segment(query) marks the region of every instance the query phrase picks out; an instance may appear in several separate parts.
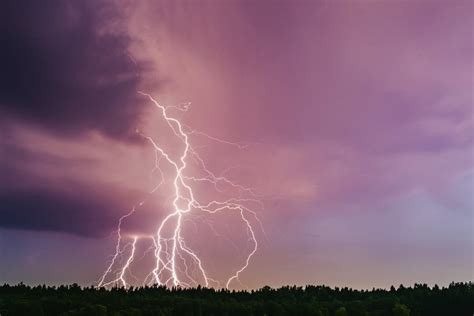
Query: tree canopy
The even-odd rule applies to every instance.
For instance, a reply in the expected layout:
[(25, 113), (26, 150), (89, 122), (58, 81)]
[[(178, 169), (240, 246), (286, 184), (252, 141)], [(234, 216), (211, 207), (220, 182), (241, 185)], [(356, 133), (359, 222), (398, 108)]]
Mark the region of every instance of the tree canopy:
[(175, 315), (192, 316), (212, 315), (217, 316), (247, 315), (254, 316), (306, 315), (311, 316), (396, 316), (448, 315), (471, 316), (474, 312), (474, 283), (452, 283), (447, 287), (430, 287), (425, 284), (416, 284), (412, 287), (392, 287), (388, 290), (383, 289), (359, 290), (348, 288), (332, 288), (325, 286), (287, 286), (276, 289), (268, 287), (250, 291), (234, 291), (199, 287), (190, 289), (161, 287), (115, 288), (110, 289), (90, 287), (81, 287), (77, 284), (57, 286), (29, 286), (22, 284), (0, 286), (0, 314), (7, 316), (25, 315), (54, 316), (146, 316), (150, 315), (167, 316)]

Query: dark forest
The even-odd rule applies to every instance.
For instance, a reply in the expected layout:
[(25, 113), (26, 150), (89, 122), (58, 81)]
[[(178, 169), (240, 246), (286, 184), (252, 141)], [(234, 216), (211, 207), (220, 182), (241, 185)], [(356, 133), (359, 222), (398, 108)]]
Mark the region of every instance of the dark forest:
[(44, 316), (149, 316), (153, 315), (164, 316), (178, 315), (189, 316), (211, 315), (218, 316), (249, 315), (257, 316), (300, 315), (323, 316), (421, 316), (451, 315), (470, 316), (474, 314), (474, 283), (452, 283), (446, 287), (430, 287), (425, 284), (416, 284), (412, 287), (405, 287), (401, 285), (397, 288), (364, 290), (322, 286), (287, 286), (276, 289), (268, 287), (250, 291), (240, 291), (218, 290), (200, 287), (191, 289), (174, 288), (168, 289), (164, 287), (114, 288), (110, 289), (89, 287), (83, 288), (76, 284), (56, 287), (50, 286), (4, 285), (0, 287), (0, 315), (5, 316), (35, 315)]

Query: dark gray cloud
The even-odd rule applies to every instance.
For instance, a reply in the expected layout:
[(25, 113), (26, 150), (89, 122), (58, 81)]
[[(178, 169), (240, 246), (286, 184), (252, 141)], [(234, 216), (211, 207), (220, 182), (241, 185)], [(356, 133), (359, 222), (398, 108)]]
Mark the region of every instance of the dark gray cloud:
[[(57, 156), (33, 152), (14, 146), (0, 146), (1, 154), (0, 159), (0, 228), (25, 230), (62, 232), (89, 237), (101, 237), (109, 235), (116, 227), (118, 218), (130, 211), (131, 207), (147, 198), (148, 194), (139, 190), (127, 188), (102, 180), (93, 177), (87, 180), (74, 178), (66, 173), (62, 174), (61, 170), (69, 168), (79, 168), (86, 173), (96, 167), (97, 161), (79, 158), (65, 159)], [(141, 217), (137, 217), (138, 223), (132, 222), (132, 227), (138, 226), (143, 227), (143, 222), (150, 222), (149, 217), (156, 215), (156, 209), (149, 206), (140, 207)], [(57, 168), (55, 175), (42, 171), (43, 168), (52, 168), (53, 166)]]
[(90, 236), (96, 236), (108, 233), (116, 225), (116, 216), (135, 199), (124, 197), (118, 202), (115, 196), (118, 190), (96, 183), (82, 183), (76, 179), (60, 178), (42, 171), (41, 167), (56, 168), (57, 173), (70, 168), (84, 168), (86, 173), (92, 161), (86, 161), (82, 158), (70, 159), (54, 152), (54, 148), (47, 152), (40, 149), (46, 144), (35, 144), (16, 135), (16, 131), (24, 128), (42, 133), (46, 137), (59, 138), (65, 142), (80, 142), (80, 137), (90, 132), (98, 132), (112, 139), (126, 142), (134, 139), (143, 104), (137, 94), (144, 64), (133, 61), (127, 52), (132, 40), (126, 33), (119, 8), (112, 1), (92, 0), (23, 0), (5, 0), (0, 5), (0, 226), (4, 228), (66, 232)]
[(5, 117), (23, 121), (62, 135), (73, 136), (93, 130), (114, 138), (132, 138), (141, 109), (136, 93), (140, 78), (141, 65), (133, 62), (126, 51), (131, 40), (120, 28), (120, 12), (112, 3), (101, 1), (69, 1), (65, 0), (25, 1), (8, 0), (2, 2), (0, 9), (0, 113)]
[(2, 152), (0, 171), (1, 176), (0, 185), (0, 228), (65, 232), (86, 236), (98, 236), (106, 234), (112, 230), (115, 221), (114, 216), (121, 208), (111, 196), (110, 190), (100, 189), (100, 184), (85, 184), (69, 179), (56, 179), (33, 172), (25, 167), (32, 163), (33, 158), (38, 161), (70, 166), (82, 162), (64, 161), (56, 157), (32, 153), (12, 146), (1, 146)]
[(46, 188), (30, 191), (25, 191), (17, 190), (0, 192), (0, 201), (2, 205), (1, 209), (0, 226), (6, 228), (47, 231), (59, 231), (88, 236), (102, 236), (108, 234), (113, 228), (113, 224), (115, 220), (112, 216), (110, 200), (102, 198), (99, 193), (92, 194), (87, 190), (83, 190), (68, 192), (64, 192), (58, 189)]

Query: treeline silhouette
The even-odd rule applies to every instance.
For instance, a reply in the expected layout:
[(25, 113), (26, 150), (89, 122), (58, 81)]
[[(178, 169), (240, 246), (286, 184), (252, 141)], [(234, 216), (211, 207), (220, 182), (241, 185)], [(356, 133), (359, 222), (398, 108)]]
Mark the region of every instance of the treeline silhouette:
[(199, 287), (191, 289), (175, 288), (170, 289), (163, 287), (114, 288), (109, 290), (103, 288), (81, 287), (76, 284), (65, 286), (39, 286), (31, 287), (23, 284), (15, 285), (4, 285), (0, 287), (0, 316), (27, 316), (31, 315), (46, 316), (152, 316), (167, 316), (171, 315), (194, 316), (208, 315), (221, 316), (246, 315), (253, 316), (305, 315), (314, 316), (416, 316), (420, 315), (433, 316), (439, 315), (470, 316), (474, 315), (474, 283), (468, 283), (452, 283), (447, 287), (430, 287), (425, 284), (416, 284), (412, 287), (401, 287), (388, 289), (357, 290), (349, 288), (332, 288), (325, 286), (287, 286), (276, 289), (268, 287), (250, 291), (231, 291), (223, 289), (219, 290)]

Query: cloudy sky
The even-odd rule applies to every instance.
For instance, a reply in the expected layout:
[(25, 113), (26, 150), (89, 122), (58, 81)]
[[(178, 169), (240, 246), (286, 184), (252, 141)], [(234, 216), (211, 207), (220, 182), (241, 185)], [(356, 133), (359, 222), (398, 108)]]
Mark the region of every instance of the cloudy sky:
[[(141, 201), (148, 200), (124, 226), (125, 232), (149, 234), (169, 212), (170, 187), (165, 186), (152, 195), (148, 194), (157, 182), (154, 151), (141, 133), (160, 139), (167, 148), (178, 150), (153, 105), (137, 91), (145, 91), (165, 105), (178, 108), (173, 114), (192, 129), (224, 140), (249, 145), (242, 149), (195, 134), (190, 138), (211, 170), (257, 192), (265, 207), (256, 210), (262, 226), (257, 229), (259, 249), (240, 279), (245, 286), (321, 283), (366, 288), (421, 282), (442, 284), (472, 280), (474, 261), (474, 154), (472, 1), (302, 1), (101, 1), (5, 1), (1, 4), (0, 19), (0, 283), (77, 283), (89, 285), (99, 278), (114, 251), (117, 220)], [(199, 221), (184, 227), (209, 271), (225, 278), (227, 271), (235, 271), (249, 247), (233, 217), (215, 217), (210, 235)], [(135, 268), (138, 275), (146, 265), (146, 257)], [(198, 187), (205, 197), (214, 193)], [(178, 110), (191, 101), (188, 111)]]

